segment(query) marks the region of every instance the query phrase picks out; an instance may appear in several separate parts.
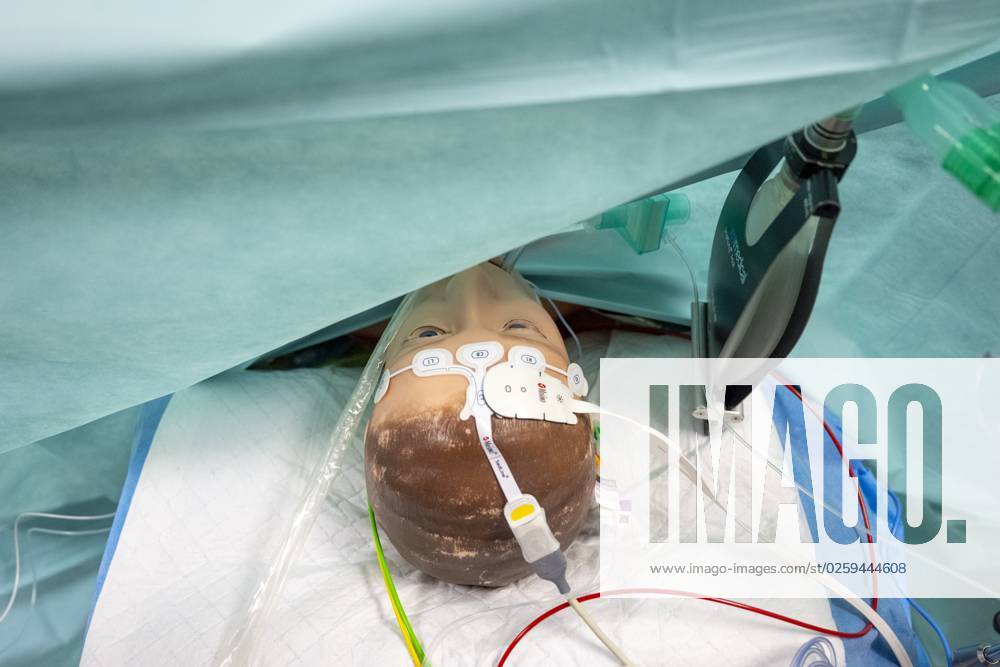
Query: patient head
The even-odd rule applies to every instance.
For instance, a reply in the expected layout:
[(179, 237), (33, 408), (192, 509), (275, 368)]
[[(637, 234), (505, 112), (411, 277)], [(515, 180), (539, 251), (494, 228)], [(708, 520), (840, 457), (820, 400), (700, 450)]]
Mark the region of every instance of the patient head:
[[(390, 389), (375, 407), (366, 433), (365, 452), (368, 495), (380, 524), (396, 548), (411, 564), (430, 575), (454, 583), (500, 586), (531, 573), (502, 514), (505, 499), (480, 446), (473, 419), (461, 420), (459, 414), (466, 401), (467, 380), (457, 375), (421, 377), (405, 371), (392, 379)], [(389, 371), (407, 366), (416, 352), (428, 348), (446, 348), (454, 354), (466, 343), (496, 340), (506, 348), (526, 344), (541, 351), (550, 365), (565, 369), (570, 362), (558, 328), (523, 280), (491, 264), (483, 264), (422, 289), (385, 356)], [(594, 479), (589, 420), (581, 416), (575, 425), (493, 417), (493, 436), (523, 492), (533, 494), (546, 510), (548, 522), (564, 548), (575, 538), (587, 515)]]

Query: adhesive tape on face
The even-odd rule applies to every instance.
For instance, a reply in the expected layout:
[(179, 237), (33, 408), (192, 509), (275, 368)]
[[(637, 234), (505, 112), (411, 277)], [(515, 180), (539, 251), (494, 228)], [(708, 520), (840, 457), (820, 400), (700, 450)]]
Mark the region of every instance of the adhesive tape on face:
[(506, 363), (491, 368), (486, 374), (483, 384), (483, 396), (489, 408), (498, 415), (510, 418), (533, 419), (559, 423), (575, 424), (578, 420), (571, 407), (573, 400), (570, 390), (558, 379), (527, 367), (516, 367)]
[(453, 365), (453, 358), (451, 352), (446, 349), (425, 349), (414, 355), (412, 362), (412, 370), (414, 374), (421, 377), (440, 373), (446, 370)]
[(468, 344), (459, 347), (457, 355), (460, 362), (473, 368), (480, 369), (486, 368), (502, 358), (504, 349), (498, 342), (492, 341)]
[(570, 363), (567, 369), (567, 382), (570, 389), (577, 395), (585, 397), (588, 393), (589, 389), (589, 385), (582, 369), (577, 363)]
[(508, 353), (508, 360), (511, 365), (516, 366), (530, 368), (540, 372), (545, 370), (546, 363), (544, 357), (540, 351), (534, 348), (526, 346), (513, 346)]

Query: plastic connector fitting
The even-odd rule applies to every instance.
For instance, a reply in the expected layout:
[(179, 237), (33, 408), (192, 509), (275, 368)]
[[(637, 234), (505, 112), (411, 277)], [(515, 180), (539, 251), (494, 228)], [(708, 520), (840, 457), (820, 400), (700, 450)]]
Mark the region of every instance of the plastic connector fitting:
[(504, 508), (504, 515), (522, 551), (525, 561), (531, 565), (539, 577), (553, 583), (563, 595), (569, 594), (570, 588), (566, 580), (567, 562), (558, 542), (547, 523), (545, 511), (534, 496), (525, 494), (508, 502)]
[(615, 229), (638, 255), (658, 250), (667, 226), (682, 224), (688, 220), (690, 212), (689, 201), (685, 195), (677, 193), (657, 195), (618, 206), (605, 212), (591, 221), (596, 229)]
[(993, 211), (1000, 211), (1000, 112), (971, 90), (957, 82), (938, 79), (925, 74), (891, 91), (887, 95), (902, 110), (906, 124), (933, 152), (944, 170), (952, 175)]

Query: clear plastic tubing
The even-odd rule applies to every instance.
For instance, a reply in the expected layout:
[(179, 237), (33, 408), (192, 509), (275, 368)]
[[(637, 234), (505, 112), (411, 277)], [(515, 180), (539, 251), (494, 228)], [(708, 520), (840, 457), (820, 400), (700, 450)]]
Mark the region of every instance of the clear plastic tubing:
[(924, 75), (888, 92), (888, 96), (902, 111), (907, 125), (930, 149), (946, 172), (951, 174), (994, 212), (1000, 211), (1000, 111), (978, 96), (975, 92), (956, 82), (937, 79), (930, 75)]
[(320, 511), (324, 500), (342, 470), (341, 461), (348, 447), (361, 425), (380, 377), (384, 355), (410, 310), (416, 294), (411, 293), (405, 297), (389, 322), (335, 426), (324, 458), (313, 472), (310, 485), (300, 501), (286, 537), (263, 580), (258, 585), (243, 622), (217, 657), (216, 663), (225, 666), (258, 664), (257, 650), (259, 633), (274, 609), (291, 568), (297, 560)]

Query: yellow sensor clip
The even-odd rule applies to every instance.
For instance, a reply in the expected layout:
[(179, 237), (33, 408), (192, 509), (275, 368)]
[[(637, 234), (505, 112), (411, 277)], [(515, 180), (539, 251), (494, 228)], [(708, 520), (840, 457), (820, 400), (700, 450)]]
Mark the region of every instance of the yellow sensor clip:
[(541, 509), (536, 499), (530, 495), (526, 494), (507, 503), (504, 509), (507, 520), (511, 527), (522, 525), (530, 521)]
[(511, 529), (521, 548), (526, 561), (532, 563), (555, 551), (559, 551), (559, 545), (547, 523), (544, 508), (540, 505), (535, 497), (529, 494), (525, 494), (508, 502), (504, 508), (504, 515)]

